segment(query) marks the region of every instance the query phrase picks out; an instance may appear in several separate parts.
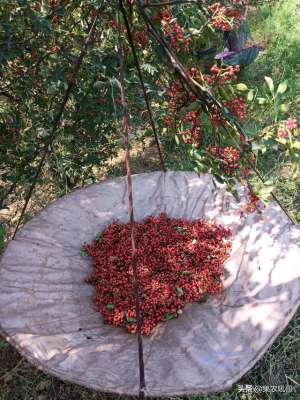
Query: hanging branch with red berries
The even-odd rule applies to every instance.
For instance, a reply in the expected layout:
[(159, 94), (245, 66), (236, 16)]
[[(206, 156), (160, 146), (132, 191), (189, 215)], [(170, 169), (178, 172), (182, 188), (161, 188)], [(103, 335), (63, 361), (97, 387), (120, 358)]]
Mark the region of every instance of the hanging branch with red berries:
[[(254, 164), (255, 156), (252, 152), (251, 145), (241, 124), (245, 120), (247, 112), (246, 100), (242, 97), (236, 97), (232, 96), (226, 100), (216, 98), (216, 94), (223, 94), (226, 83), (231, 84), (237, 77), (240, 67), (214, 65), (211, 69), (211, 74), (203, 74), (195, 68), (187, 68), (180, 61), (177, 53), (183, 49), (187, 52), (191, 41), (185, 37), (182, 29), (172, 14), (170, 6), (160, 11), (161, 29), (163, 34), (168, 40), (162, 37), (156, 25), (158, 17), (154, 16), (154, 21), (145, 10), (145, 4), (138, 0), (136, 2), (139, 14), (146, 24), (147, 30), (152, 38), (159, 43), (173, 68), (175, 75), (180, 78), (171, 85), (169, 106), (170, 116), (165, 116), (164, 120), (167, 127), (178, 131), (178, 124), (189, 128), (180, 130), (180, 135), (183, 142), (192, 146), (197, 156), (203, 160), (208, 158), (211, 162), (209, 172), (213, 173), (221, 182), (225, 182), (234, 192), (235, 178), (246, 179), (251, 170), (257, 175), (260, 181), (264, 183), (264, 179), (257, 169)], [(211, 14), (211, 26), (226, 31), (233, 29), (233, 21), (239, 21), (243, 14), (238, 8), (228, 8), (215, 3), (207, 8)], [(232, 146), (208, 146), (199, 152), (201, 137), (201, 117), (203, 112), (208, 115), (209, 121), (213, 127), (212, 133), (218, 131), (218, 139), (220, 139), (220, 129), (224, 132), (227, 138), (232, 141)], [(270, 194), (294, 224), (294, 221), (276, 195), (271, 190)], [(233, 1), (233, 5), (245, 6), (247, 1)], [(207, 172), (205, 167), (203, 172)]]

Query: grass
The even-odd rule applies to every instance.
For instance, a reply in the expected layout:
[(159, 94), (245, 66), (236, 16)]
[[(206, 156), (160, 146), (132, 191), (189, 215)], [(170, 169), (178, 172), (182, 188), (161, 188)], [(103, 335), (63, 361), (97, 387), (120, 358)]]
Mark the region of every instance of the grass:
[[(249, 85), (261, 85), (264, 81), (264, 76), (271, 76), (276, 83), (287, 78), (289, 85), (289, 89), (286, 94), (286, 102), (290, 103), (290, 115), (299, 118), (300, 112), (300, 0), (286, 0), (277, 2), (272, 8), (268, 5), (261, 7), (260, 14), (256, 13), (251, 24), (253, 35), (259, 43), (263, 44), (265, 49), (253, 65), (244, 72), (243, 80)], [(0, 400), (107, 400), (119, 398), (115, 396), (106, 395), (58, 380), (41, 372), (20, 357), (17, 351), (4, 340), (0, 338)], [(244, 376), (238, 384), (258, 386), (291, 385), (298, 389), (300, 381), (299, 344), (300, 332), (300, 312), (298, 312), (284, 331), (251, 371)], [(271, 168), (274, 164), (272, 156), (259, 159), (259, 165), (265, 176), (277, 175), (276, 188), (277, 194), (296, 219), (300, 223), (300, 181), (290, 181), (287, 168), (284, 164), (276, 168)], [(300, 399), (300, 392), (287, 394), (277, 393), (240, 393), (236, 384), (228, 392), (195, 396), (196, 400), (265, 400)], [(155, 164), (153, 156), (150, 161), (143, 157), (142, 163), (134, 162), (134, 171), (139, 172), (152, 169)], [(109, 174), (116, 175), (124, 173), (123, 163), (110, 167)], [(38, 210), (47, 199), (36, 196), (34, 211)], [(0, 252), (3, 246), (3, 238), (4, 232), (0, 226)]]
[(261, 7), (259, 13), (253, 14), (250, 24), (253, 32), (253, 36), (256, 42), (265, 48), (254, 64), (248, 69), (244, 75), (245, 81), (256, 86), (264, 83), (264, 76), (269, 76), (273, 78), (274, 82), (278, 82), (287, 79), (289, 84), (289, 90), (287, 93), (288, 100), (290, 104), (290, 112), (296, 117), (300, 115), (300, 34), (300, 0), (280, 0), (272, 7), (267, 4)]
[[(263, 50), (255, 62), (242, 73), (241, 79), (250, 87), (259, 87), (260, 95), (264, 93), (262, 88), (267, 86), (264, 77), (267, 76), (272, 78), (276, 88), (280, 82), (288, 81), (288, 89), (282, 97), (282, 101), (288, 106), (286, 113), (279, 113), (279, 119), (294, 118), (300, 120), (300, 17), (300, 0), (279, 0), (271, 7), (267, 4), (260, 7), (259, 13), (254, 11), (250, 16), (250, 25), (254, 42), (263, 46)], [(286, 161), (285, 157), (280, 156), (274, 151), (273, 153), (257, 154), (257, 164), (266, 181), (270, 179), (274, 181), (276, 194), (283, 204), (299, 224), (300, 221), (300, 177), (292, 181), (290, 177), (290, 166)], [(247, 124), (248, 131), (257, 132), (263, 125), (268, 116), (263, 117), (257, 104), (253, 109)]]

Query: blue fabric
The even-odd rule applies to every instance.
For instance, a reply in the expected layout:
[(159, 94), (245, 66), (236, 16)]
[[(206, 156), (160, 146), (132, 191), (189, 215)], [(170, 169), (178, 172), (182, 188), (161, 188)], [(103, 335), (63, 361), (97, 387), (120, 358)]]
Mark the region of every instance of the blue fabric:
[(250, 47), (243, 49), (239, 51), (224, 51), (216, 55), (215, 58), (216, 60), (223, 61), (226, 65), (230, 65), (234, 66), (239, 65), (242, 67), (249, 65), (255, 60), (258, 55), (260, 51), (260, 46), (255, 45)]

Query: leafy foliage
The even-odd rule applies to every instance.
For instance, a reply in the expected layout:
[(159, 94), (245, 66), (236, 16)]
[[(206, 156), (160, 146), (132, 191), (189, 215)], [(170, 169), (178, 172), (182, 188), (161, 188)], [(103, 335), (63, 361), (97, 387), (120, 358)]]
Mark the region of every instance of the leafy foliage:
[[(116, 18), (117, 2), (94, 0), (85, 1), (43, 0), (38, 1), (12, 0), (0, 9), (1, 58), (0, 111), (1, 142), (0, 146), (1, 180), (8, 192), (27, 187), (35, 179), (44, 149), (48, 148), (49, 154), (44, 165), (44, 173), (52, 177), (53, 181), (70, 189), (96, 181), (98, 168), (106, 164), (122, 146), (120, 121), (122, 113), (119, 96), (119, 61), (117, 48), (118, 34)], [(213, 44), (221, 45), (223, 32), (236, 29), (242, 21), (246, 4), (256, 2), (225, 0), (220, 3), (210, 1), (170, 6), (150, 6), (147, 1), (124, 1), (147, 91), (162, 143), (169, 154), (167, 166), (212, 173), (219, 182), (225, 182), (230, 190), (234, 191), (235, 178), (246, 184), (255, 159), (255, 151), (267, 151), (277, 145), (291, 160), (294, 175), (298, 173), (298, 128), (290, 130), (289, 139), (275, 137), (289, 110), (283, 99), (289, 83), (282, 81), (276, 89), (271, 78), (266, 77), (267, 89), (262, 93), (255, 87), (249, 89), (245, 84), (237, 81), (240, 68), (215, 63), (212, 58), (200, 59), (197, 52)], [(151, 133), (144, 99), (125, 29), (122, 25), (122, 36), (127, 50), (126, 65), (126, 85), (131, 124), (131, 137), (141, 141)], [(258, 134), (253, 135), (241, 127), (247, 120), (247, 108), (258, 104), (262, 115), (269, 115)], [(99, 6), (103, 8), (96, 31), (75, 81), (73, 71)], [(54, 141), (48, 140), (71, 82), (75, 84), (60, 118)], [(179, 156), (175, 166), (173, 156), (176, 151)], [(187, 74), (187, 80), (182, 82), (182, 74)], [(2, 190), (3, 198), (8, 193)]]

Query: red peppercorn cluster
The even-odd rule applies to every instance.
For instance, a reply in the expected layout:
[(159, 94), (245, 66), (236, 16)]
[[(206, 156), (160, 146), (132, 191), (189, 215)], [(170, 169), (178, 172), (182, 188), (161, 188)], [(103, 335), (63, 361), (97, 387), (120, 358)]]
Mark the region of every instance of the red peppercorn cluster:
[(178, 117), (178, 113), (181, 109), (183, 107), (189, 104), (192, 100), (191, 96), (185, 91), (181, 83), (174, 81), (171, 86), (171, 87), (168, 91), (169, 100), (168, 107), (170, 114), (164, 117), (164, 122), (165, 126), (171, 127), (175, 128), (176, 124), (176, 121)]
[[(191, 125), (191, 131), (187, 131), (182, 136), (187, 138), (192, 136), (196, 140), (198, 141), (200, 132), (200, 127), (199, 112), (188, 113), (184, 118), (179, 113), (183, 107), (187, 106), (196, 100), (196, 96), (192, 93), (188, 93), (184, 88), (181, 83), (177, 81), (173, 82), (169, 91), (168, 92), (169, 99), (168, 108), (171, 115), (164, 116), (164, 126), (171, 127), (177, 131), (177, 124), (181, 122), (185, 123), (190, 121)], [(199, 73), (197, 69), (193, 68), (189, 71), (192, 78), (195, 78)]]
[(51, 52), (53, 53), (57, 53), (56, 54), (60, 53), (61, 49), (59, 46), (54, 46), (51, 48)]
[(231, 31), (236, 23), (240, 21), (241, 17), (241, 13), (240, 10), (231, 6), (228, 7), (217, 2), (208, 7), (208, 9), (211, 14), (211, 26), (214, 28), (219, 29), (223, 31)]
[(160, 11), (160, 17), (164, 35), (168, 38), (172, 46), (178, 51), (182, 49), (188, 53), (192, 39), (186, 36), (176, 17), (174, 17), (169, 7)]
[(238, 161), (240, 160), (241, 155), (239, 151), (235, 148), (231, 146), (223, 147), (218, 147), (212, 146), (208, 148), (209, 153), (222, 161), (221, 166), (225, 174), (229, 174), (230, 175), (234, 173), (239, 167)]
[(190, 128), (186, 129), (181, 132), (182, 138), (183, 141), (188, 144), (194, 144), (199, 145), (200, 140), (201, 128), (200, 129), (201, 122), (199, 117), (200, 113), (199, 111), (190, 111), (184, 116), (183, 121), (184, 123), (188, 123), (192, 126)]
[(221, 109), (217, 106), (216, 105), (212, 105), (210, 112), (210, 114), (209, 119), (213, 126), (214, 126), (217, 128), (221, 127), (223, 125), (224, 121), (222, 115)]
[(53, 8), (59, 5), (60, 5), (61, 1), (62, 0), (48, 0), (48, 3), (51, 8)]
[(260, 199), (257, 194), (256, 194), (251, 190), (249, 190), (248, 195), (247, 194), (248, 199), (246, 204), (243, 209), (241, 213), (241, 216), (245, 216), (243, 215), (253, 213), (259, 210), (262, 211), (263, 208), (265, 208), (265, 206)]
[(240, 70), (240, 66), (238, 65), (234, 67), (232, 66), (218, 67), (216, 64), (211, 67), (211, 75), (204, 75), (204, 80), (211, 86), (215, 85), (217, 83), (221, 85), (222, 86), (227, 82), (238, 79), (237, 78), (237, 74), (238, 74)]
[(133, 34), (133, 38), (134, 42), (137, 47), (144, 48), (149, 43), (149, 39), (145, 31), (141, 30), (142, 31), (135, 31)]
[(181, 83), (177, 82), (173, 82), (171, 88), (169, 92), (169, 96), (170, 98), (168, 107), (170, 111), (173, 115), (176, 114), (181, 107), (184, 106), (187, 101), (187, 94), (184, 89)]
[[(183, 141), (188, 144), (195, 144), (199, 146), (201, 130), (200, 111), (193, 111), (187, 112), (185, 116), (178, 115), (181, 108), (191, 103), (196, 100), (194, 94), (188, 94), (184, 89), (180, 83), (174, 82), (171, 87), (169, 94), (170, 98), (169, 103), (169, 110), (171, 114), (164, 116), (164, 126), (171, 127), (177, 130), (177, 124), (182, 123), (184, 127), (179, 133)], [(199, 73), (194, 67), (190, 72), (193, 79)]]
[(236, 97), (232, 99), (232, 100), (224, 102), (225, 107), (227, 107), (233, 115), (240, 119), (242, 121), (244, 121), (246, 119), (247, 113), (247, 106), (246, 102), (244, 98), (240, 97), (238, 98)]
[(297, 133), (298, 127), (298, 123), (297, 119), (293, 118), (288, 118), (287, 120), (283, 121), (281, 121), (278, 129), (277, 133), (280, 138), (284, 138), (289, 136), (289, 134), (294, 135)]
[[(151, 216), (141, 222), (135, 222), (137, 248), (138, 270), (141, 291), (140, 295), (142, 328), (142, 335), (149, 335), (156, 325), (161, 322), (178, 317), (186, 304), (200, 300), (206, 295), (219, 294), (222, 290), (221, 278), (223, 274), (223, 264), (228, 259), (231, 249), (230, 230), (218, 225), (212, 224), (202, 220), (188, 221), (184, 219), (171, 219), (164, 213), (158, 216)], [(131, 253), (131, 229), (130, 224), (124, 224), (112, 223), (92, 245), (84, 244), (85, 251), (94, 259), (93, 272), (87, 282), (93, 284), (96, 292), (94, 300), (96, 308), (102, 315), (108, 324), (124, 327), (128, 332), (135, 333), (137, 329)]]

